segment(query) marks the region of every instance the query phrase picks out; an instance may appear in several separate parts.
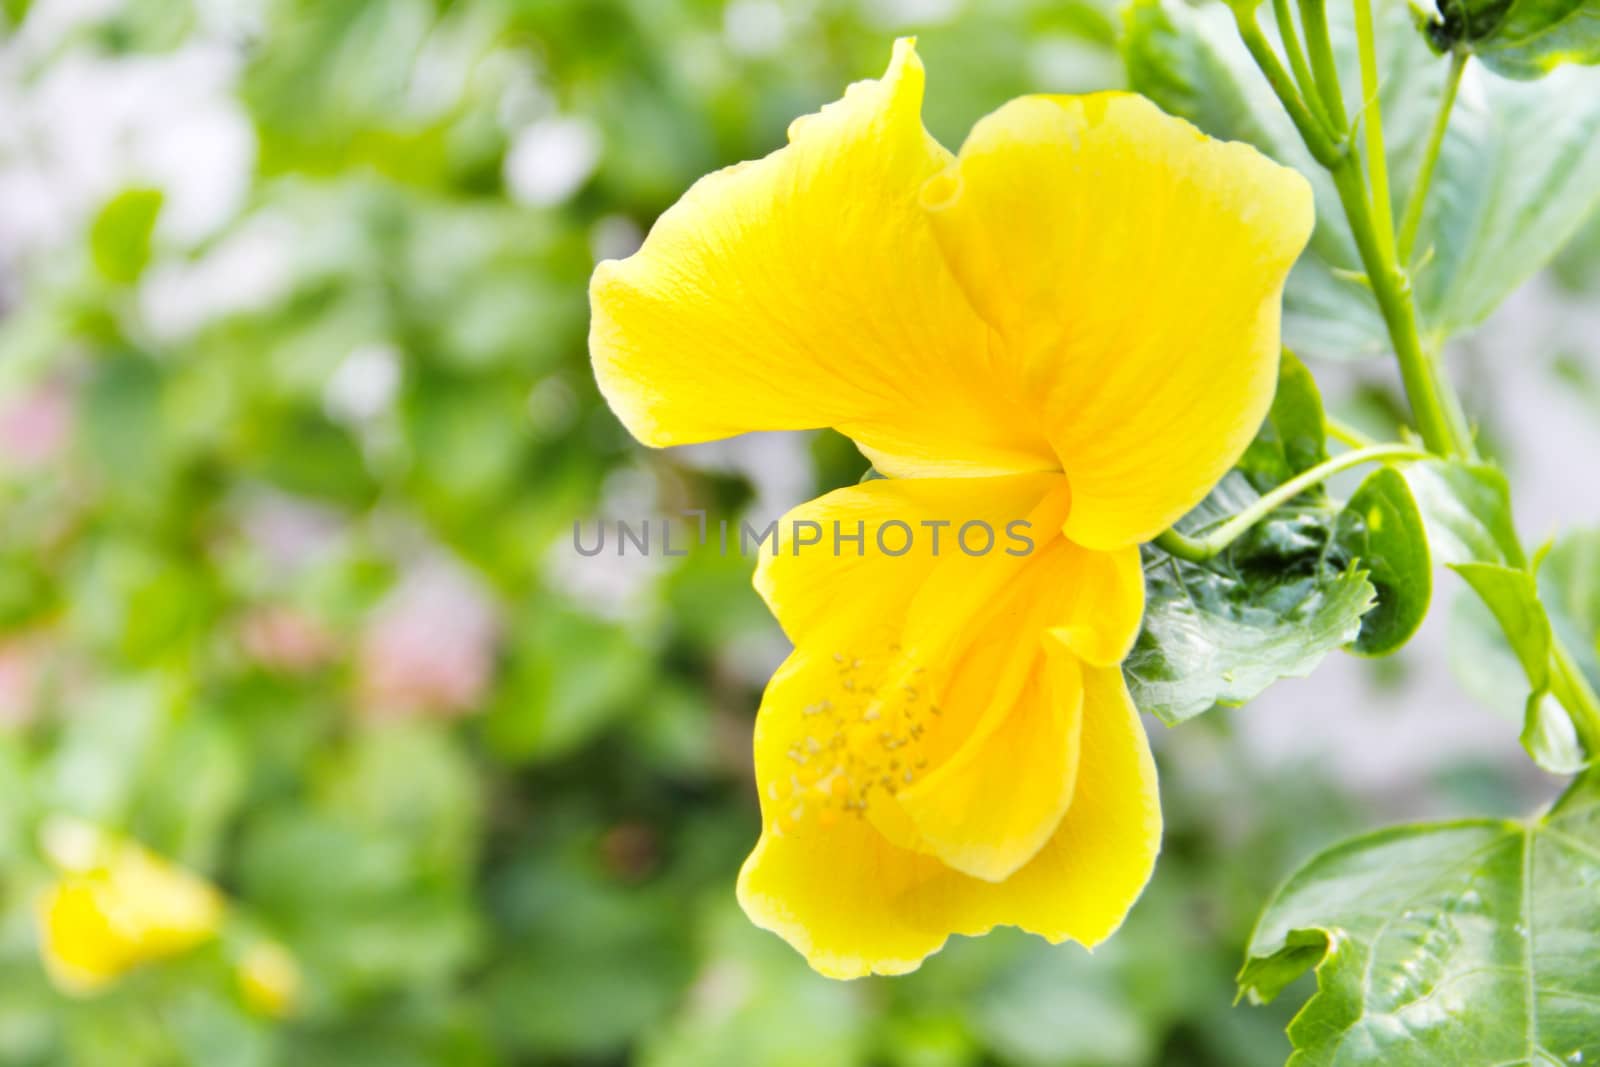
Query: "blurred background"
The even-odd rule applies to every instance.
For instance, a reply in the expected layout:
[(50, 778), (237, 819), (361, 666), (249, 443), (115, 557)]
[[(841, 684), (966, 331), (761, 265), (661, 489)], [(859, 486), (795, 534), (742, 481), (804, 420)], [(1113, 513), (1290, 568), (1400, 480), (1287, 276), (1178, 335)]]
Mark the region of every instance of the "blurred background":
[[(909, 979), (828, 983), (736, 909), (733, 876), (758, 831), (748, 740), (761, 686), (785, 649), (737, 558), (584, 558), (573, 550), (573, 522), (702, 508), (767, 519), (866, 470), (850, 442), (831, 434), (761, 436), (658, 454), (634, 446), (597, 396), (586, 365), (586, 280), (596, 260), (629, 254), (655, 217), (704, 171), (777, 148), (788, 121), (883, 68), (893, 36), (915, 31), (929, 72), (928, 125), (950, 147), (975, 119), (1013, 94), (1117, 87), (1117, 12), (1102, 0), (337, 0), (2, 0), (0, 39), (0, 1066), (604, 1065), (727, 1067), (1278, 1064), (1289, 1052), (1281, 1030), (1305, 989), (1270, 1008), (1233, 1007), (1232, 977), (1257, 907), (1296, 863), (1336, 836), (1408, 816), (1518, 811), (1554, 790), (1520, 755), (1514, 721), (1471, 703), (1448, 673), (1449, 586), (1421, 638), (1400, 657), (1375, 664), (1343, 658), (1253, 704), (1155, 734), (1169, 829), (1158, 875), (1122, 933), (1095, 955), (1009, 933), (953, 944)], [(1600, 228), (1596, 227), (1455, 356), (1488, 440), (1519, 476), (1519, 514), (1530, 535), (1599, 520), (1600, 434)], [(38, 901), (52, 888), (110, 876), (109, 842), (138, 842), (151, 894), (185, 870), (220, 893), (221, 916), (181, 951), (118, 956), (92, 990), (62, 979)], [(1337, 411), (1380, 432), (1393, 425), (1394, 393), (1382, 367), (1316, 366)]]

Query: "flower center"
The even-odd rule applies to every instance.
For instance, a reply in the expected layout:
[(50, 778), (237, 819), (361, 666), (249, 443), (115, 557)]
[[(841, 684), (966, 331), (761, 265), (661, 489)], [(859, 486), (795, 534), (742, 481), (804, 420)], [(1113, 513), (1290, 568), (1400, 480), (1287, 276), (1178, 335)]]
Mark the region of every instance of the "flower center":
[(811, 822), (824, 829), (835, 825), (843, 815), (863, 816), (878, 793), (891, 797), (912, 784), (928, 769), (927, 737), (942, 711), (933, 699), (932, 686), (925, 668), (908, 663), (896, 644), (881, 656), (865, 657), (836, 652), (831, 658), (832, 682), (825, 696), (802, 709), (803, 729), (786, 751), (790, 772), (767, 784), (768, 799), (774, 802), (779, 830), (792, 833)]

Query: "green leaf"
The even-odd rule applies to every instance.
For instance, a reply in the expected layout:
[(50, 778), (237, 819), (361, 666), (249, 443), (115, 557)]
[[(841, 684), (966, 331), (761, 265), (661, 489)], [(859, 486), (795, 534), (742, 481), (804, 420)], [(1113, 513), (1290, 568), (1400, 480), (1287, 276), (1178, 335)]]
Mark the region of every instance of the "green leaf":
[(1535, 577), (1526, 571), (1487, 563), (1454, 564), (1453, 569), (1463, 577), (1493, 613), (1535, 692), (1548, 688), (1551, 633), (1549, 621), (1539, 600)]
[(81, 420), (78, 429), (85, 456), (113, 493), (139, 503), (159, 494), (171, 474), (172, 461), (164, 416), (166, 374), (154, 361), (135, 354), (120, 353), (95, 363), (84, 391)]
[(1575, 696), (1552, 669), (1552, 657), (1555, 651), (1552, 624), (1539, 598), (1538, 582), (1530, 572), (1487, 563), (1469, 563), (1454, 566), (1492, 613), (1502, 635), (1518, 659), (1531, 689), (1525, 703), (1524, 724), (1520, 739), (1526, 751), (1538, 765), (1554, 774), (1575, 774), (1591, 760), (1579, 730), (1566, 709), (1579, 707)]
[[(1123, 669), (1135, 703), (1171, 726), (1215, 707), (1243, 705), (1280, 678), (1304, 677), (1334, 648), (1365, 640), (1357, 649), (1378, 655), (1410, 637), (1413, 613), (1427, 613), (1427, 549), (1405, 533), (1419, 529), (1414, 506), (1404, 510), (1405, 487), (1382, 482), (1366, 494), (1369, 509), (1379, 509), (1378, 537), (1362, 515), (1342, 511), (1318, 485), (1258, 524), (1215, 560), (1191, 564), (1148, 544), (1144, 550), (1145, 624)], [(1328, 458), (1321, 394), (1307, 368), (1286, 349), (1278, 366), (1278, 387), (1268, 414), (1236, 469), (1177, 525), (1185, 533), (1207, 530), (1255, 503), (1266, 492)], [(1400, 598), (1365, 639), (1362, 623), (1379, 593), (1358, 555), (1368, 550), (1380, 556), (1391, 595)], [(1421, 556), (1421, 591), (1415, 566)]]
[(1368, 568), (1368, 578), (1378, 591), (1378, 602), (1364, 617), (1354, 649), (1364, 655), (1381, 656), (1397, 650), (1418, 630), (1427, 613), (1432, 593), (1432, 569), (1424, 522), (1404, 476), (1394, 468), (1380, 468), (1366, 479), (1351, 498), (1339, 519), (1339, 542)]
[(1275, 396), (1267, 417), (1238, 466), (1257, 488), (1263, 492), (1326, 460), (1325, 415), (1320, 393), (1310, 372), (1292, 352), (1285, 350), (1282, 354)]
[(257, 917), (280, 934), (310, 975), (339, 993), (353, 995), (417, 987), (441, 988), (480, 954), (484, 917), (474, 905), (473, 882), (482, 831), (482, 807), (477, 773), (464, 745), (432, 724), (414, 723), (351, 733), (336, 744), (328, 741), (310, 773), (308, 787), (251, 811), (238, 849), (237, 892)]
[[(1595, 212), (1561, 251), (1551, 265), (1553, 278), (1567, 294), (1581, 297), (1600, 286), (1600, 212)], [(1574, 361), (1570, 353), (1558, 356), (1556, 367), (1559, 374), (1575, 387), (1590, 401), (1600, 407), (1600, 383), (1593, 372), (1579, 361)]]
[(1424, 26), (1429, 41), (1438, 51), (1465, 50), (1479, 57), (1485, 65), (1507, 78), (1538, 79), (1565, 63), (1592, 65), (1600, 63), (1600, 3), (1595, 0), (1449, 0)]
[[(1569, 69), (1537, 83), (1517, 83), (1486, 76), (1472, 79), (1461, 91), (1442, 150), (1416, 245), (1420, 256), (1432, 249), (1432, 260), (1415, 271), (1417, 298), (1425, 327), (1438, 342), (1484, 320), (1501, 301), (1549, 262), (1600, 204), (1600, 70)], [(1405, 175), (1395, 200), (1409, 194), (1412, 170), (1406, 161), (1421, 151), (1414, 140), (1407, 147), (1391, 144), (1391, 172)], [(1429, 87), (1443, 80), (1442, 66), (1424, 71)], [(1438, 90), (1425, 93), (1431, 113)]]
[[(1124, 668), (1136, 704), (1172, 725), (1214, 707), (1243, 705), (1279, 678), (1307, 675), (1329, 650), (1348, 645), (1363, 655), (1385, 655), (1408, 641), (1426, 615), (1431, 593), (1430, 555), (1420, 511), (1407, 482), (1396, 470), (1382, 469), (1370, 476), (1343, 510), (1318, 486), (1272, 514), (1216, 559), (1200, 564), (1181, 561), (1152, 545), (1145, 548), (1147, 603), (1143, 630)], [(1314, 379), (1296, 356), (1284, 351), (1273, 405), (1237, 469), (1178, 525), (1186, 533), (1210, 528), (1254, 504), (1261, 495), (1327, 458), (1323, 405)]]
[[(1136, 704), (1172, 725), (1214, 707), (1243, 705), (1279, 678), (1305, 676), (1332, 649), (1348, 645), (1362, 655), (1383, 656), (1403, 645), (1422, 623), (1431, 597), (1431, 561), (1422, 517), (1407, 480), (1387, 467), (1370, 475), (1343, 509), (1319, 486), (1274, 512), (1217, 558), (1201, 564), (1182, 561), (1153, 545), (1145, 547), (1146, 607), (1143, 630), (1124, 668)], [(1327, 458), (1323, 405), (1314, 379), (1296, 357), (1284, 351), (1273, 406), (1237, 468), (1177, 526), (1187, 534), (1213, 527), (1257, 502), (1261, 495)]]
[(31, 0), (3, 0), (0, 4), (0, 14), (3, 14), (6, 25), (11, 28), (17, 27), (25, 20), (32, 5)]
[(1462, 589), (1454, 599), (1450, 609), (1448, 641), (1448, 660), (1450, 668), (1458, 683), (1482, 705), (1509, 720), (1520, 722), (1525, 718), (1528, 694), (1527, 682), (1519, 661), (1507, 644), (1492, 613), (1470, 589)]
[[(1582, 531), (1565, 537), (1545, 555), (1536, 574), (1485, 563), (1456, 566), (1479, 597), (1458, 601), (1452, 616), (1450, 664), (1463, 686), (1487, 705), (1504, 714), (1518, 706), (1523, 719), (1522, 742), (1538, 764), (1553, 773), (1573, 774), (1588, 764), (1594, 739), (1583, 727), (1593, 719), (1590, 697), (1581, 690), (1583, 679), (1593, 689), (1600, 681), (1600, 531)], [(1508, 682), (1519, 672), (1528, 680), (1525, 687)]]
[[(1512, 83), (1472, 69), (1454, 110), (1419, 233), (1413, 270), (1417, 304), (1425, 330), (1435, 342), (1478, 323), (1560, 249), (1600, 201), (1600, 71), (1572, 68), (1537, 83)], [(1179, 0), (1134, 0), (1127, 12), (1123, 46), (1131, 87), (1216, 137), (1248, 142), (1312, 180), (1318, 212), (1316, 232), (1285, 288), (1285, 343), (1306, 355), (1341, 358), (1388, 353), (1390, 344), (1370, 292), (1354, 279), (1363, 269), (1330, 178), (1313, 160), (1241, 43), (1224, 4), (1190, 7)], [(1395, 204), (1402, 204), (1410, 189), (1445, 80), (1445, 64), (1414, 31), (1407, 4), (1391, 0), (1377, 7), (1381, 101)], [(1348, 90), (1361, 84), (1348, 5), (1329, 5), (1341, 82)], [(1359, 115), (1361, 101), (1349, 96), (1348, 110)]]
[(593, 617), (556, 598), (541, 601), (517, 629), (504, 682), (485, 719), (486, 738), (497, 755), (510, 762), (550, 760), (569, 755), (645, 702), (651, 687), (652, 651), (634, 630)]
[(1423, 515), (1434, 554), (1444, 563), (1456, 564), (1474, 562), (1500, 563), (1521, 569), (1526, 563), (1513, 523), (1508, 485), (1503, 473), (1492, 465), (1439, 459), (1409, 464), (1403, 474)]
[(1291, 877), (1262, 913), (1239, 978), (1240, 990), (1257, 1002), (1270, 1000), (1307, 969), (1315, 967), (1318, 988), (1287, 1030), (1296, 1050), (1290, 1066), (1427, 1067), (1442, 1064), (1558, 1065), (1591, 1062), (1600, 1054), (1600, 1029), (1595, 1026), (1595, 990), (1600, 988), (1600, 937), (1594, 922), (1595, 887), (1600, 881), (1600, 783), (1593, 779), (1576, 784), (1545, 817), (1524, 821), (1486, 819), (1394, 828), (1342, 843), (1314, 858)]
[[(1588, 764), (1595, 744), (1593, 691), (1600, 687), (1600, 531), (1588, 530), (1567, 535), (1538, 561), (1537, 586), (1552, 631), (1554, 656), (1565, 659), (1570, 672), (1552, 671), (1550, 694), (1541, 698), (1538, 708), (1530, 707), (1523, 737), (1526, 746), (1531, 735), (1572, 774)], [(1590, 692), (1581, 691), (1585, 680)]]
[(588, 855), (537, 847), (526, 849), (521, 860), (498, 874), (487, 890), (505, 902), (500, 935), (509, 941), (492, 968), (475, 983), (494, 1027), (497, 1046), (515, 1062), (616, 1062), (632, 1040), (660, 1030), (692, 976), (691, 935), (682, 896), (668, 883), (628, 885), (594, 867)]
[[(1216, 559), (1201, 565), (1179, 560), (1152, 546), (1145, 546), (1146, 608), (1143, 630), (1123, 668), (1136, 703), (1170, 725), (1218, 706), (1241, 706), (1279, 678), (1307, 675), (1328, 652), (1354, 641), (1362, 630), (1362, 617), (1373, 605), (1377, 594), (1362, 565), (1333, 549), (1339, 510), (1328, 502), (1310, 502), (1277, 510)], [(1231, 473), (1180, 525), (1188, 531), (1210, 526), (1253, 504), (1260, 496), (1242, 474)]]
[(1553, 774), (1572, 775), (1581, 772), (1589, 763), (1589, 756), (1571, 717), (1550, 691), (1531, 693), (1525, 705), (1523, 728), (1519, 736), (1520, 743), (1539, 766)]
[(129, 188), (108, 201), (91, 224), (89, 239), (91, 257), (98, 271), (110, 281), (127, 285), (137, 280), (150, 260), (152, 235), (164, 198), (159, 189)]
[(1563, 536), (1544, 558), (1537, 573), (1539, 590), (1553, 629), (1593, 687), (1600, 688), (1600, 528), (1569, 532)]

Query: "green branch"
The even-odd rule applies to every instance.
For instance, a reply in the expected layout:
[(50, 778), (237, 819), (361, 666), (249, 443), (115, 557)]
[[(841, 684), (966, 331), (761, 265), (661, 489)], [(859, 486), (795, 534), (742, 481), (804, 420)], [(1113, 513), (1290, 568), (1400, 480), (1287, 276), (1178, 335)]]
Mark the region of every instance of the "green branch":
[(1253, 526), (1279, 507), (1338, 473), (1369, 462), (1427, 459), (1428, 453), (1408, 445), (1391, 443), (1356, 449), (1336, 456), (1291, 478), (1263, 495), (1249, 507), (1232, 516), (1203, 536), (1191, 537), (1171, 528), (1156, 537), (1154, 543), (1173, 556), (1190, 562), (1201, 563), (1214, 559)]
[(1467, 52), (1455, 52), (1452, 56), (1440, 102), (1418, 172), (1407, 199), (1400, 229), (1398, 255), (1403, 266), (1410, 264), (1423, 213), (1426, 198), (1446, 133), (1456, 97), (1469, 56)]
[(1253, 9), (1239, 3), (1232, 8), (1241, 39), (1287, 113), (1313, 157), (1323, 166), (1331, 168), (1346, 156), (1346, 149), (1342, 141), (1336, 141), (1306, 106), (1290, 76), (1285, 70), (1260, 29)]
[[(1252, 7), (1240, 2), (1232, 8), (1242, 41), (1284, 107), (1313, 157), (1331, 172), (1364, 268), (1391, 339), (1418, 432), (1430, 450), (1448, 457), (1475, 455), (1471, 435), (1458, 400), (1423, 345), (1409, 277), (1395, 261), (1391, 218), (1381, 232), (1377, 225), (1358, 153), (1346, 140), (1333, 138), (1308, 110), (1294, 83), (1261, 32)], [(1342, 126), (1347, 125), (1322, 0), (1302, 0), (1302, 15), (1312, 67), (1325, 104)], [(1375, 77), (1375, 46), (1368, 40), (1369, 64)]]
[(1350, 129), (1338, 77), (1337, 68), (1329, 34), (1324, 0), (1300, 0), (1301, 22), (1309, 53), (1310, 62), (1324, 106), (1336, 131), (1342, 134)]
[(1357, 38), (1362, 94), (1360, 117), (1366, 132), (1367, 150), (1367, 166), (1370, 188), (1372, 213), (1375, 219), (1375, 234), (1384, 260), (1396, 261), (1395, 231), (1383, 131), (1379, 79), (1371, 0), (1354, 0), (1355, 24)]
[(1291, 8), (1288, 0), (1273, 0), (1274, 16), (1289, 64), (1300, 93), (1316, 120), (1326, 129), (1333, 133), (1333, 123), (1320, 98), (1313, 73), (1308, 65)]
[(1437, 366), (1422, 345), (1410, 279), (1393, 260), (1384, 255), (1373, 219), (1358, 156), (1353, 152), (1331, 172), (1372, 289), (1388, 331), (1399, 364), (1406, 395), (1420, 435), (1430, 450), (1448, 457), (1472, 456), (1471, 436), (1452, 390), (1443, 380)]
[(1326, 435), (1351, 448), (1362, 448), (1378, 443), (1375, 439), (1353, 426), (1331, 415), (1325, 415), (1324, 422)]

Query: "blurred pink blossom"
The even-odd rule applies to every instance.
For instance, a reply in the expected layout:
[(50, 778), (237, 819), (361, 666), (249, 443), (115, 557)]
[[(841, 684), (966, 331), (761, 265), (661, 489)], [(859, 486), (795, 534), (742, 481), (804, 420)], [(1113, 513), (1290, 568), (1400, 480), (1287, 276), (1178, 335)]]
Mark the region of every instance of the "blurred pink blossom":
[(0, 729), (15, 729), (27, 725), (38, 713), (45, 666), (46, 649), (44, 640), (36, 635), (20, 635), (0, 640)]
[(373, 615), (362, 637), (358, 657), (358, 707), (364, 716), (380, 719), (468, 714), (478, 708), (492, 679), (499, 629), (492, 604), (483, 589), (459, 568), (431, 565), (405, 578)]
[(71, 432), (72, 398), (69, 390), (63, 383), (44, 383), (22, 394), (0, 401), (0, 462), (22, 467), (42, 466), (57, 456), (66, 445)]
[(337, 653), (337, 644), (333, 636), (317, 620), (297, 609), (285, 606), (266, 606), (254, 610), (245, 617), (239, 631), (240, 641), (251, 660), (269, 670), (287, 674), (305, 674), (328, 662)]

